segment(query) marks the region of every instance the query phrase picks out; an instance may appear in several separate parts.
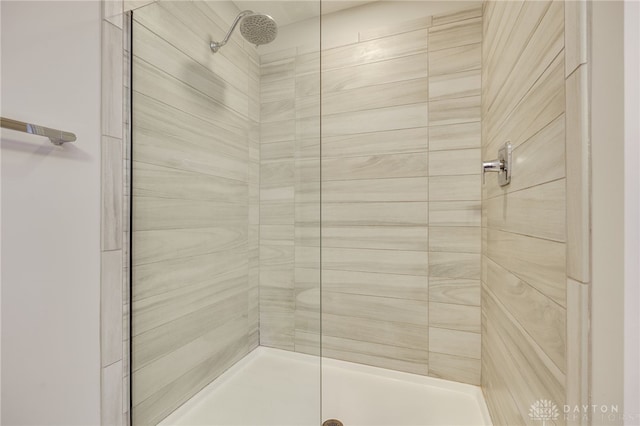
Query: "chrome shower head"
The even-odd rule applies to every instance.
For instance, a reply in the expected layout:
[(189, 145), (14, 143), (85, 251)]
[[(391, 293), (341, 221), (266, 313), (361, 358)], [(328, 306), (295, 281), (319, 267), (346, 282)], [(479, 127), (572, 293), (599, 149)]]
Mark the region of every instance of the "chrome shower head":
[(243, 18), (240, 25), (240, 31), (245, 39), (256, 46), (270, 43), (275, 39), (278, 33), (278, 28), (276, 22), (271, 16), (264, 14), (252, 14)]
[(274, 19), (268, 15), (255, 13), (250, 10), (241, 11), (235, 19), (231, 27), (223, 40), (220, 42), (211, 41), (210, 46), (211, 50), (215, 53), (223, 46), (227, 43), (236, 26), (241, 20), (240, 29), (241, 33), (246, 40), (257, 46), (272, 42), (276, 37), (278, 32), (278, 28)]

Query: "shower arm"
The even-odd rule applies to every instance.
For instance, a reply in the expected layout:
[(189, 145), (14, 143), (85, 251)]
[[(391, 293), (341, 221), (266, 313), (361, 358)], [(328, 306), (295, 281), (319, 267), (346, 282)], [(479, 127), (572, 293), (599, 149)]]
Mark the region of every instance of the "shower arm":
[(210, 48), (215, 54), (220, 48), (226, 44), (231, 36), (237, 25), (241, 19), (248, 15), (254, 14), (254, 12), (250, 10), (244, 10), (238, 14), (223, 40), (219, 42), (213, 41), (210, 44)]

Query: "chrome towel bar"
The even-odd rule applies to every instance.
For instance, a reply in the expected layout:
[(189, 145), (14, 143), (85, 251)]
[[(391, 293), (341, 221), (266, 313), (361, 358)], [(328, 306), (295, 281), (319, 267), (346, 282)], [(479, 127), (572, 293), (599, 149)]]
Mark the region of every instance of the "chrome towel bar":
[(32, 124), (19, 121), (2, 117), (0, 117), (0, 127), (22, 132), (47, 137), (55, 145), (62, 145), (63, 143), (76, 141), (76, 134), (33, 124)]

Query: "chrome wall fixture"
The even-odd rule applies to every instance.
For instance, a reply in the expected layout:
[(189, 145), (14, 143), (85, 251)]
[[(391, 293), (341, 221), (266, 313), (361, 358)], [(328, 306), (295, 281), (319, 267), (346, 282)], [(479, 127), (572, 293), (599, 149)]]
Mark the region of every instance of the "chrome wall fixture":
[(223, 40), (210, 42), (210, 47), (213, 53), (218, 52), (227, 42), (238, 24), (240, 22), (240, 31), (243, 37), (249, 42), (257, 46), (270, 43), (277, 37), (278, 31), (278, 27), (275, 21), (271, 16), (264, 14), (256, 13), (251, 10), (244, 10), (238, 14)]
[(49, 138), (52, 143), (59, 146), (64, 143), (76, 141), (76, 134), (54, 129), (43, 126), (28, 123), (2, 117), (0, 117), (0, 127), (21, 132), (42, 136)]
[(506, 142), (498, 152), (498, 159), (482, 163), (483, 183), (485, 182), (485, 174), (488, 172), (494, 172), (498, 173), (498, 182), (500, 186), (504, 186), (510, 184), (512, 169), (512, 146), (510, 142)]

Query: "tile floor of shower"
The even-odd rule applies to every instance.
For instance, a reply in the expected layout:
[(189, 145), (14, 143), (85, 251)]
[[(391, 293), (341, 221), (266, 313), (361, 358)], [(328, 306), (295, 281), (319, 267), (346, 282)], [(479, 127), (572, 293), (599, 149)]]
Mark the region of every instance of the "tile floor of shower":
[(264, 347), (258, 347), (165, 419), (160, 425), (191, 425), (318, 426), (327, 419), (339, 419), (345, 426), (492, 425), (480, 387), (347, 362)]

